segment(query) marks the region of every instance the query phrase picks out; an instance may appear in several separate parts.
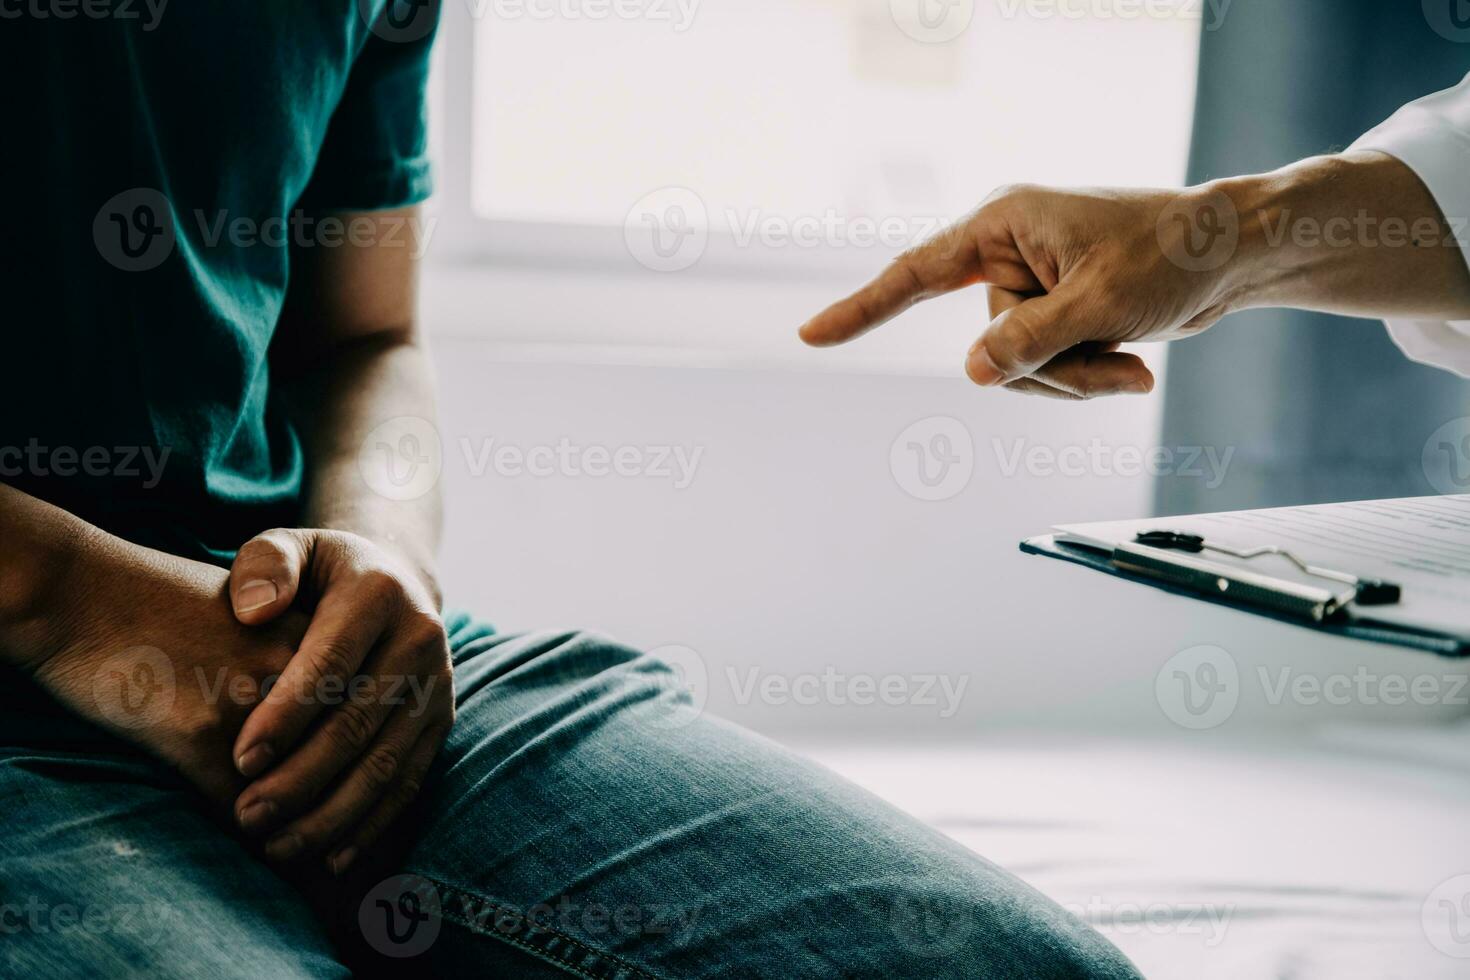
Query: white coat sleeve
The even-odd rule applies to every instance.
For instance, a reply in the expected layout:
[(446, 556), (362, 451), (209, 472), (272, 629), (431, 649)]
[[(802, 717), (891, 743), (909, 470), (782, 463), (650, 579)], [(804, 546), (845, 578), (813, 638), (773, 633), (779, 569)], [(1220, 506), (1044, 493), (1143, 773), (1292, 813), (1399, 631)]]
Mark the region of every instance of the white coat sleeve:
[[(1407, 104), (1387, 120), (1358, 139), (1349, 149), (1380, 151), (1395, 157), (1415, 172), (1429, 190), (1449, 223), (1451, 235), (1458, 241), (1445, 247), (1457, 247), (1463, 259), (1470, 265), (1470, 127), (1470, 74), (1456, 86)], [(1393, 339), (1410, 359), (1442, 367), (1470, 379), (1470, 321), (1443, 321), (1391, 320), (1386, 324)]]

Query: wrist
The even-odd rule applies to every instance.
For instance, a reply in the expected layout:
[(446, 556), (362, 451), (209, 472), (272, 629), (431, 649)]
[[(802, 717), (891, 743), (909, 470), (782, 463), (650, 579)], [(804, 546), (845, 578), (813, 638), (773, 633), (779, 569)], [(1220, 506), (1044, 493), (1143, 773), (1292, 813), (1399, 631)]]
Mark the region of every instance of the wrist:
[(1208, 185), (1228, 198), (1235, 209), (1239, 227), (1239, 245), (1227, 273), (1236, 308), (1271, 306), (1317, 307), (1324, 291), (1339, 290), (1361, 275), (1363, 252), (1406, 252), (1373, 246), (1392, 244), (1397, 225), (1402, 224), (1406, 238), (1427, 219), (1436, 230), (1437, 223), (1405, 207), (1386, 191), (1408, 171), (1393, 158), (1373, 152), (1350, 152), (1306, 159), (1269, 173), (1223, 179)]
[(417, 547), (402, 547), (389, 536), (372, 539), (378, 547), (388, 553), (395, 563), (422, 585), (430, 598), (435, 611), (443, 611), (443, 598), (437, 577), (437, 569), (433, 553)]
[(1310, 183), (1319, 177), (1309, 168), (1294, 164), (1278, 171), (1220, 179), (1204, 186), (1217, 195), (1212, 199), (1226, 202), (1233, 211), (1230, 218), (1238, 229), (1238, 241), (1231, 261), (1222, 269), (1223, 287), (1229, 297), (1231, 310), (1286, 304), (1295, 283), (1310, 273), (1310, 255), (1304, 250), (1294, 248), (1288, 227)]
[(381, 529), (362, 528), (361, 522), (335, 521), (323, 521), (312, 525), (306, 533), (317, 533), (337, 536), (345, 541), (349, 549), (359, 548), (363, 542), (370, 546), (400, 574), (410, 578), (424, 587), (436, 610), (442, 610), (442, 595), (437, 578), (435, 555), (431, 547), (421, 544), (416, 535)]
[(437, 577), (437, 510), (431, 519), (415, 511), (404, 513), (378, 503), (347, 504), (339, 501), (332, 508), (310, 508), (306, 514), (303, 526), (331, 533), (351, 535), (369, 542), (391, 559), (394, 564), (423, 584), (433, 601), (436, 609), (442, 609), (442, 596)]

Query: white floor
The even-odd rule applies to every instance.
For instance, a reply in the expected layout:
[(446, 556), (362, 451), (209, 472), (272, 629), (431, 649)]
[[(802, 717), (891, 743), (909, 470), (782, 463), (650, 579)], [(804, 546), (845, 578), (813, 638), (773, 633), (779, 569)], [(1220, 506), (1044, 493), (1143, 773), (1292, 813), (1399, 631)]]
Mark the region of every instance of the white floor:
[(943, 747), (798, 744), (794, 746), (1000, 864), (1095, 925), (1129, 955), (1148, 978), (1190, 980), (1431, 980), (1470, 977), (1470, 725), (1432, 729), (1337, 729), (1295, 739), (1294, 743), (1204, 740), (1051, 743), (996, 739)]

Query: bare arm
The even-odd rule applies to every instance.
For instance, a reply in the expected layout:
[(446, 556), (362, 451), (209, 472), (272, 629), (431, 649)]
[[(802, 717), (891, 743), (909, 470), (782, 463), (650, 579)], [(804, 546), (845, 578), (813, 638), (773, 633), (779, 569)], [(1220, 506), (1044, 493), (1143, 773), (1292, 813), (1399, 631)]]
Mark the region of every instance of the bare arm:
[[(324, 854), (332, 871), (341, 872), (382, 834), (415, 794), (454, 717), (452, 677), (433, 564), (440, 526), (440, 502), (432, 481), (400, 493), (363, 466), (419, 465), (417, 455), (437, 451), (432, 376), (415, 320), (418, 261), (404, 223), (418, 221), (418, 209), (343, 216), (349, 223), (370, 231), (359, 244), (301, 249), (293, 257), (293, 285), (272, 352), (272, 364), (290, 399), (308, 460), (303, 527), (270, 530), (243, 545), (231, 570), (231, 592), (238, 619), (251, 626), (271, 623), (294, 605), (311, 610), (311, 621), (298, 652), (268, 697), (248, 717), (233, 748), (237, 767), (251, 782), (236, 802), (237, 819), (247, 832), (268, 836), (265, 853), (279, 861)], [(376, 456), (381, 437), (389, 459)]]
[[(434, 557), (441, 530), (441, 498), (436, 486), (426, 486), (394, 499), (377, 492), (361, 470), (358, 459), (371, 432), (395, 418), (435, 422), (435, 387), (416, 314), (418, 264), (412, 253), (418, 238), (405, 229), (422, 221), (417, 208), (354, 216), (349, 220), (377, 225), (370, 245), (300, 250), (293, 258), (293, 285), (273, 347), (272, 366), (293, 407), (307, 462), (304, 526), (353, 532), (399, 554), (422, 575), (438, 599)], [(384, 465), (395, 461), (376, 459), (376, 447), (368, 446), (367, 456)]]
[(1229, 179), (1184, 190), (1058, 190), (1023, 186), (1000, 191), (964, 221), (900, 258), (865, 288), (817, 315), (800, 329), (803, 340), (818, 346), (846, 342), (880, 325), (919, 301), (979, 282), (988, 284), (992, 321), (969, 353), (965, 370), (975, 382), (1070, 399), (1152, 390), (1153, 377), (1140, 359), (1117, 350), (1120, 342), (1179, 339), (1208, 328), (1230, 311), (1279, 304), (1359, 316), (1470, 320), (1470, 270), (1455, 235), (1459, 223), (1445, 216), (1412, 170), (1391, 156), (1372, 151), (1309, 159), (1270, 174)]
[[(31, 678), (68, 710), (144, 748), (176, 768), (215, 805), (225, 808), (244, 784), (230, 766), (229, 748), (262, 684), (285, 666), (301, 633), (300, 616), (293, 614), (259, 631), (242, 626), (230, 615), (226, 573), (219, 568), (130, 543), (41, 500), (0, 483), (0, 659)], [(218, 687), (195, 681), (207, 677)]]
[(0, 550), (0, 659), (30, 674), (40, 667), (58, 646), (66, 611), (58, 601), (59, 584), (86, 552), (81, 543), (103, 537), (103, 532), (67, 512), (6, 485), (0, 483), (0, 540), (6, 543)]
[(1465, 216), (1446, 217), (1419, 178), (1399, 160), (1379, 152), (1356, 152), (1309, 159), (1270, 174), (1224, 180), (1206, 187), (1228, 198), (1240, 217), (1241, 239), (1239, 256), (1230, 269), (1242, 306), (1286, 306), (1361, 317), (1448, 320), (1470, 319), (1470, 271), (1460, 248)]
[[(381, 421), (402, 415), (433, 419), (432, 384), (413, 318), (416, 263), (410, 250), (384, 245), (401, 237), (383, 232), (370, 243), (299, 256), (276, 364), (294, 393), (309, 465), (306, 516), (316, 526), (273, 530), (245, 544), (230, 572), (130, 544), (42, 501), (0, 484), (0, 654), (36, 679), (70, 709), (146, 747), (178, 767), (216, 803), (229, 804), (247, 832), (280, 831), (266, 843), (266, 855), (283, 860), (332, 847), (332, 868), (341, 870), (380, 835), (413, 796), (453, 719), (452, 677), (432, 569), (440, 509), (434, 492), (394, 500), (374, 492), (358, 466), (358, 445)], [(270, 697), (236, 701), (189, 679), (240, 674), (252, 692), (278, 674)], [(260, 581), (270, 582), (274, 598), (254, 609), (241, 604)], [(136, 673), (150, 684), (127, 688)], [(389, 225), (397, 215), (371, 218)]]

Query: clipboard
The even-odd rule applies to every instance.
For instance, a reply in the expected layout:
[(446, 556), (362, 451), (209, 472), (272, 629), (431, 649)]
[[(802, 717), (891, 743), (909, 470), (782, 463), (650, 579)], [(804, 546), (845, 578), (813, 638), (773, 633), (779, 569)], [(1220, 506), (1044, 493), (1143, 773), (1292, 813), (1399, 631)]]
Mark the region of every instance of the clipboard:
[[(1316, 631), (1365, 641), (1394, 645), (1451, 658), (1470, 658), (1470, 635), (1373, 619), (1370, 609), (1350, 610), (1341, 590), (1294, 581), (1232, 565), (1222, 565), (1194, 555), (1169, 553), (1155, 548), (1107, 548), (1071, 540), (1054, 533), (1023, 540), (1019, 547), (1023, 553), (1054, 558), (1178, 595), (1223, 606)], [(1160, 519), (1146, 523), (1168, 528), (1170, 519)], [(1125, 552), (1132, 550), (1148, 560), (1138, 561)]]

